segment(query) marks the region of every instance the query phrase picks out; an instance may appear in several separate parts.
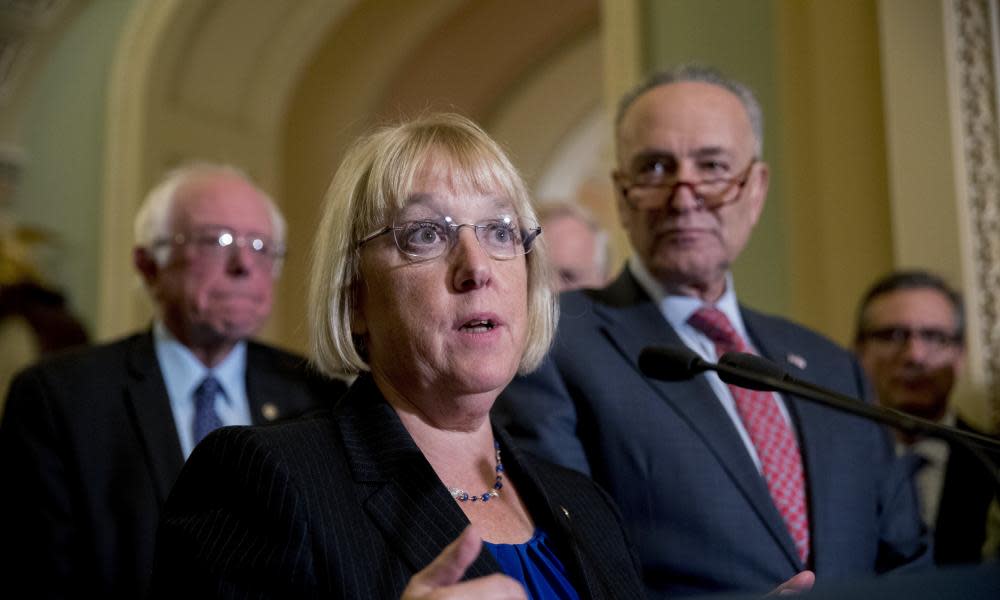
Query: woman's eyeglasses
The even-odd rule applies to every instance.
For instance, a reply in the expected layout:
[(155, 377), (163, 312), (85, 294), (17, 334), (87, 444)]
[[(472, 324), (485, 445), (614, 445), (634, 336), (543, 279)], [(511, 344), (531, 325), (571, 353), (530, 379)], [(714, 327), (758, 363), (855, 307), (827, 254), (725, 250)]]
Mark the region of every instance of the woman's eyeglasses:
[(541, 232), (541, 227), (523, 229), (519, 227), (514, 217), (504, 215), (493, 219), (489, 219), (473, 223), (457, 223), (449, 216), (427, 219), (409, 220), (387, 226), (366, 236), (357, 243), (358, 247), (378, 237), (391, 232), (396, 245), (400, 252), (412, 259), (419, 261), (434, 259), (444, 254), (457, 244), (459, 231), (463, 226), (472, 228), (481, 248), (494, 259), (505, 260), (530, 252), (533, 242)]

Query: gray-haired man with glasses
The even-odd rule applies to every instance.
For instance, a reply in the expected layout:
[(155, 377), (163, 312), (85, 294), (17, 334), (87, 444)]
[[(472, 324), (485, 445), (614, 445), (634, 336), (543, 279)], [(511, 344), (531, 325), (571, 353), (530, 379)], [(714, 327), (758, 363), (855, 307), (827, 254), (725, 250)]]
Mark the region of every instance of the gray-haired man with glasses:
[(247, 249), (251, 260), (256, 264), (271, 268), (275, 276), (279, 275), (284, 253), (283, 243), (261, 233), (253, 232), (242, 235), (227, 227), (207, 226), (187, 233), (178, 233), (168, 238), (155, 240), (150, 246), (155, 255), (163, 257), (169, 256), (171, 246), (193, 245), (197, 247), (199, 253), (206, 260), (224, 262), (242, 249)]
[(258, 424), (293, 415), (338, 397), (345, 386), (308, 371), (300, 357), (249, 340), (270, 315), (274, 286), (284, 254), (285, 222), (272, 200), (240, 171), (230, 166), (198, 163), (171, 171), (148, 195), (136, 217), (133, 261), (156, 308), (151, 330), (44, 362), (21, 373), (11, 385), (0, 433), (0, 544), (0, 566), (29, 584), (33, 597), (144, 597), (152, 567), (154, 539), (160, 509), (185, 460), (199, 440), (219, 426)]
[[(962, 297), (939, 276), (922, 269), (891, 272), (873, 283), (859, 304), (854, 349), (874, 385), (879, 403), (917, 416), (974, 431), (971, 424), (961, 419), (948, 400), (964, 363), (965, 315)], [(922, 517), (934, 533), (934, 557), (938, 564), (974, 563), (981, 561), (986, 529), (987, 511), (995, 490), (994, 478), (965, 447), (950, 447), (944, 441), (897, 433), (897, 450), (912, 467), (919, 493)]]
[(685, 346), (711, 362), (727, 351), (754, 352), (776, 361), (798, 377), (858, 398), (870, 396), (862, 370), (851, 354), (805, 328), (740, 305), (729, 269), (747, 243), (763, 209), (769, 181), (769, 167), (762, 157), (763, 126), (760, 107), (748, 88), (709, 69), (683, 67), (651, 77), (621, 100), (616, 121), (616, 167), (612, 175), (618, 194), (618, 212), (634, 251), (622, 273), (605, 289), (564, 293), (558, 335), (548, 359), (536, 373), (514, 380), (498, 403), (499, 418), (523, 445), (553, 461), (588, 473), (614, 497), (637, 549), (650, 598), (732, 591), (766, 591), (783, 582), (791, 589), (808, 588), (812, 582), (864, 576), (927, 562), (926, 536), (915, 507), (913, 487), (894, 456), (889, 436), (880, 426), (793, 398), (728, 386), (713, 374), (702, 374), (685, 381), (665, 382), (645, 378), (637, 363), (645, 346)]

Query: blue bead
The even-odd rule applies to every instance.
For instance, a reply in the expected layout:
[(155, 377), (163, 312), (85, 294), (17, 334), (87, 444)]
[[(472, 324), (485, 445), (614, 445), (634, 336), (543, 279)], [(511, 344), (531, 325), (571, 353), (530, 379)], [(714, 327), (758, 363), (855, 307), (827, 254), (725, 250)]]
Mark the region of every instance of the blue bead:
[(497, 481), (494, 486), (494, 489), (498, 490), (502, 488), (503, 486), (502, 482), (498, 481)]
[(489, 493), (485, 493), (487, 494), (483, 494), (482, 499), (483, 502), (487, 502), (490, 498), (491, 497)]
[(504, 470), (503, 465), (498, 463), (496, 467), (496, 471), (499, 473), (504, 472)]

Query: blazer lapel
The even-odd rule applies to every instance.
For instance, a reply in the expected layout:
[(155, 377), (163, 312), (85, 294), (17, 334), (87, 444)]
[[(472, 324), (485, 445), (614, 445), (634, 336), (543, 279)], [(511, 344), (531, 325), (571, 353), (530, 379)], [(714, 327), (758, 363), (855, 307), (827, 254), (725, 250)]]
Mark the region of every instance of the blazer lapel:
[(151, 332), (133, 337), (133, 342), (127, 350), (127, 374), (125, 403), (144, 453), (145, 460), (149, 468), (160, 505), (164, 502), (183, 465), (183, 454), (177, 434), (174, 419), (165, 385), (155, 354)]
[(604, 331), (613, 345), (631, 364), (639, 377), (659, 395), (699, 436), (751, 505), (795, 566), (800, 567), (793, 542), (763, 480), (731, 420), (703, 375), (699, 375), (687, 381), (670, 382), (656, 381), (644, 376), (638, 366), (638, 357), (642, 349), (650, 345), (684, 346), (683, 342), (666, 320), (658, 308), (638, 285), (627, 269), (606, 291), (609, 295), (605, 304), (597, 303), (594, 308), (606, 321)]
[[(401, 423), (393, 410), (385, 401), (369, 376), (361, 376), (341, 401), (336, 419), (343, 436), (349, 462), (356, 482), (362, 487), (366, 512), (385, 538), (387, 545), (400, 554), (405, 562), (416, 571), (424, 568), (464, 531), (469, 522)], [(499, 565), (485, 547), (466, 573), (467, 579), (499, 572)]]
[(569, 551), (568, 555), (560, 555), (568, 572), (575, 576), (576, 580), (585, 584), (586, 588), (576, 590), (581, 598), (595, 598), (614, 597), (614, 590), (603, 568), (604, 562), (598, 557), (585, 557), (582, 552), (570, 518), (563, 507), (546, 493), (544, 485), (539, 475), (524, 458), (505, 431), (498, 429), (493, 430), (500, 444), (505, 457), (504, 466), (511, 479), (517, 481), (518, 491), (537, 527), (550, 533), (551, 543), (566, 542), (565, 549)]
[(248, 341), (246, 357), (246, 388), (247, 398), (252, 424), (261, 425), (274, 421), (283, 417), (281, 409), (281, 400), (290, 392), (281, 372), (275, 369), (272, 363), (264, 353), (262, 347), (252, 341)]

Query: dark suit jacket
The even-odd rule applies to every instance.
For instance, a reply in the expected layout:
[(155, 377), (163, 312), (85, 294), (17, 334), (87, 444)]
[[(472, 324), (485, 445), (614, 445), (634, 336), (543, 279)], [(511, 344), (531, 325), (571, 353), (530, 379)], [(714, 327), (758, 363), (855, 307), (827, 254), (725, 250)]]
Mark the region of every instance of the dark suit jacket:
[[(934, 561), (941, 565), (981, 562), (982, 556), (982, 547), (985, 540), (987, 518), (989, 506), (998, 493), (998, 484), (995, 478), (976, 456), (963, 446), (952, 446), (948, 458), (934, 530)], [(976, 430), (960, 419), (956, 423), (957, 428), (968, 431)], [(995, 464), (1000, 464), (1000, 454), (988, 453)]]
[[(398, 598), (411, 577), (438, 556), (465, 528), (469, 522), (368, 375), (360, 377), (334, 411), (289, 423), (257, 428), (224, 428), (208, 436), (189, 459), (168, 501), (158, 537), (153, 586), (155, 597), (282, 598)], [(582, 598), (636, 598), (642, 595), (637, 562), (626, 543), (620, 519), (609, 498), (592, 481), (575, 472), (530, 458), (511, 446), (508, 437), (498, 430), (506, 476), (515, 483), (537, 526), (547, 531)], [(484, 548), (466, 574), (467, 579), (500, 572), (494, 557)]]
[[(151, 572), (155, 529), (162, 504), (181, 469), (183, 456), (150, 332), (100, 346), (88, 348), (43, 362), (22, 372), (11, 385), (0, 431), (0, 566), (3, 581), (30, 584), (33, 597), (109, 597), (138, 598), (144, 594)], [(247, 354), (247, 392), (254, 421), (265, 422), (261, 407), (268, 403), (281, 416), (291, 416), (340, 395), (346, 386), (308, 372), (302, 358), (251, 342)]]
[[(522, 446), (558, 463), (590, 474), (616, 500), (641, 559), (645, 583), (652, 596), (744, 590), (766, 591), (804, 568), (767, 489), (732, 422), (703, 376), (680, 382), (660, 382), (643, 377), (636, 362), (644, 346), (684, 344), (628, 271), (604, 290), (563, 294), (561, 319), (555, 345), (543, 366), (530, 376), (515, 379), (501, 397), (493, 413)], [(786, 398), (802, 451), (807, 480), (813, 567), (820, 581), (878, 573), (907, 563), (925, 560), (926, 539), (916, 507), (915, 493), (905, 470), (897, 467), (887, 432), (870, 422), (794, 398)], [(763, 355), (780, 363), (798, 377), (855, 397), (867, 397), (867, 385), (857, 361), (829, 341), (803, 327), (742, 308), (742, 315), (753, 342)]]

